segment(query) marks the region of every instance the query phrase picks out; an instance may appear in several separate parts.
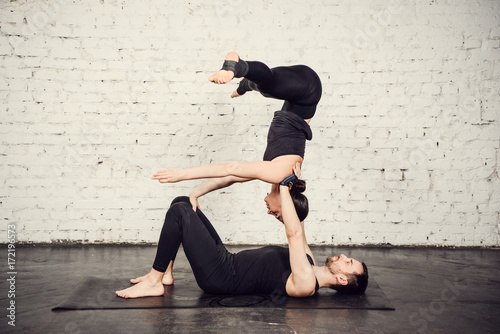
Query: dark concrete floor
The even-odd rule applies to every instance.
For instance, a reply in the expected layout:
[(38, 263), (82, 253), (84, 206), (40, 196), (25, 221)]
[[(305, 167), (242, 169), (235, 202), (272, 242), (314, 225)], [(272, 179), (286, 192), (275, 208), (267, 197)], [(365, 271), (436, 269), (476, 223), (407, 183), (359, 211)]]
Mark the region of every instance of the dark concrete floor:
[[(16, 250), (16, 327), (8, 326), (8, 297), (9, 285), (6, 265), (0, 283), (0, 333), (235, 333), (500, 333), (500, 250), (487, 249), (380, 248), (344, 248), (330, 247), (312, 248), (319, 262), (330, 255), (342, 253), (367, 262), (370, 273), (393, 303), (397, 311), (353, 310), (303, 310), (231, 308), (199, 309), (151, 309), (127, 310), (50, 311), (73, 290), (82, 277), (91, 275), (101, 277), (135, 277), (148, 272), (155, 253), (156, 246), (19, 246)], [(181, 250), (175, 265), (176, 278), (192, 277), (191, 270)], [(5, 244), (0, 259), (3, 264), (8, 263)], [(238, 251), (244, 247), (227, 247), (232, 251)]]

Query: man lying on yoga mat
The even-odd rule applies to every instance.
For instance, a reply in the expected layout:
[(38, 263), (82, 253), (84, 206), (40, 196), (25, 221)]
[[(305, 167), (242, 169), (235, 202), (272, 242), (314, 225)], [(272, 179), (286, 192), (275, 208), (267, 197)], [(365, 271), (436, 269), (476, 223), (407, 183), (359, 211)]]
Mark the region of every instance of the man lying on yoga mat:
[[(344, 255), (328, 257), (324, 266), (317, 266), (313, 255), (307, 244), (303, 224), (298, 218), (289, 190), (291, 180), (288, 179), (280, 184), (282, 215), (289, 247), (268, 246), (257, 249), (246, 250), (233, 254), (226, 249), (211, 223), (200, 209), (194, 211), (188, 197), (175, 198), (167, 212), (159, 240), (156, 256), (149, 274), (130, 280), (137, 285), (115, 292), (119, 296), (125, 298), (135, 298), (149, 296), (160, 296), (164, 294), (164, 284), (173, 284), (172, 264), (181, 243), (198, 285), (205, 292), (211, 294), (272, 294), (276, 296), (306, 297), (315, 294), (320, 287), (330, 287), (340, 292), (360, 294), (364, 293), (368, 282), (368, 272), (365, 264)], [(300, 162), (293, 167), (295, 175), (300, 176)]]

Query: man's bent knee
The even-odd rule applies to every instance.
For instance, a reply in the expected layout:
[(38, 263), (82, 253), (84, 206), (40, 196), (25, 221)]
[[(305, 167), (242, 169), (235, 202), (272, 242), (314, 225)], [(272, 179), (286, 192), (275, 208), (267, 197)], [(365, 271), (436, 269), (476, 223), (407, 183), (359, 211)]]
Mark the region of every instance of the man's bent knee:
[(188, 204), (190, 204), (189, 197), (185, 196), (179, 196), (177, 197), (172, 201), (171, 206), (177, 203), (184, 202)]

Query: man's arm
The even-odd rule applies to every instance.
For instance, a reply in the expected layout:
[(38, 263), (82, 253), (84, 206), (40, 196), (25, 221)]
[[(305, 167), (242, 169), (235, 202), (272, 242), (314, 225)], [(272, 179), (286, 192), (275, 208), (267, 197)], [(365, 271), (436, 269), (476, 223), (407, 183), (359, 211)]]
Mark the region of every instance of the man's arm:
[(310, 296), (315, 293), (316, 280), (313, 268), (307, 258), (306, 249), (309, 249), (305, 242), (304, 230), (298, 218), (288, 187), (284, 186), (280, 186), (281, 204), (281, 209), (289, 246), (290, 261), (292, 272), (288, 279), (286, 286), (287, 292), (290, 296), (297, 297), (303, 297)]
[(304, 225), (304, 222), (301, 222), (302, 231), (304, 239), (305, 249), (306, 253), (312, 258), (314, 266), (315, 264), (316, 266), (316, 262), (313, 254), (310, 248), (309, 247), (306, 237)]
[[(304, 238), (305, 250), (308, 255), (312, 258), (314, 266), (315, 264), (316, 266), (316, 262), (313, 254), (309, 247), (306, 237), (305, 230), (304, 221), (300, 222), (302, 229), (302, 233)], [(297, 178), (300, 179), (301, 173), (301, 168), (300, 164), (295, 164), (294, 168), (293, 166), (293, 171)], [(279, 185), (277, 185), (273, 184), (273, 190), (274, 188), (275, 187), (279, 187)], [(276, 189), (277, 191), (279, 190), (277, 189)]]

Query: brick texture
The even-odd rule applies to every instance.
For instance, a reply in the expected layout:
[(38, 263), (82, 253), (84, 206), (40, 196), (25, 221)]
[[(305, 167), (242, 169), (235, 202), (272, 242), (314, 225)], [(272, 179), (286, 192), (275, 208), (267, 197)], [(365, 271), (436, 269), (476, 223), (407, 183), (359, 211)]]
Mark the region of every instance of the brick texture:
[[(19, 0), (0, 3), (0, 185), (0, 242), (7, 242), (7, 224), (17, 224), (18, 242), (157, 242), (167, 204), (176, 196), (188, 194), (200, 181), (163, 185), (149, 179), (154, 172), (166, 167), (185, 168), (219, 162), (260, 160), (264, 151), (268, 124), (281, 103), (251, 92), (237, 99), (228, 98), (236, 83), (220, 86), (209, 83), (206, 77), (219, 68), (226, 51), (237, 50), (244, 59), (264, 61), (271, 66), (305, 63), (315, 69), (323, 81), (324, 95), (311, 125), (315, 136), (307, 147), (303, 175), (307, 182), (311, 211), (305, 227), (310, 244), (499, 246), (500, 208), (499, 152), (500, 146), (500, 30), (498, 26), (499, 2), (495, 0), (459, 1), (378, 0), (374, 1), (261, 1), (225, 0), (214, 3), (203, 1), (117, 1)], [(256, 181), (211, 193), (199, 201), (227, 244), (285, 244), (283, 226), (267, 213), (263, 200), (270, 186)]]

